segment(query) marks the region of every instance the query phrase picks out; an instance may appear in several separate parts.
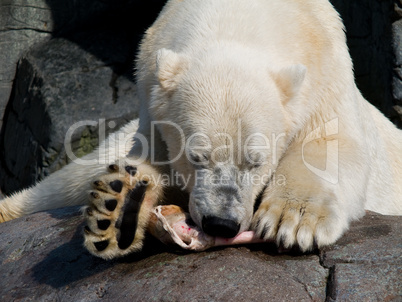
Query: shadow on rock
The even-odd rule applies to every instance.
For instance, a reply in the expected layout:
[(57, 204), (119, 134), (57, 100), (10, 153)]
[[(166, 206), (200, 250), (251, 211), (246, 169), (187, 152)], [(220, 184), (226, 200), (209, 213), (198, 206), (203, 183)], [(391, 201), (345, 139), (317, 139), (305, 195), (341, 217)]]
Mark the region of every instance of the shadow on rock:
[(81, 223), (70, 241), (61, 245), (53, 250), (41, 261), (36, 264), (32, 269), (33, 278), (40, 284), (47, 284), (54, 288), (59, 288), (64, 287), (81, 280), (89, 278), (93, 283), (104, 279), (104, 274), (99, 274), (117, 266), (123, 269), (131, 263), (139, 261), (170, 249), (155, 239), (151, 238), (147, 239), (142, 251), (116, 260), (104, 260), (90, 254), (83, 246), (83, 241), (82, 230), (85, 223)]
[(77, 229), (71, 241), (65, 243), (53, 250), (40, 262), (33, 267), (33, 277), (40, 283), (44, 283), (50, 285), (55, 288), (59, 288), (67, 285), (71, 283), (91, 276), (113, 266), (113, 262), (104, 260), (93, 256), (87, 252), (83, 246), (83, 240), (82, 233), (83, 223)]

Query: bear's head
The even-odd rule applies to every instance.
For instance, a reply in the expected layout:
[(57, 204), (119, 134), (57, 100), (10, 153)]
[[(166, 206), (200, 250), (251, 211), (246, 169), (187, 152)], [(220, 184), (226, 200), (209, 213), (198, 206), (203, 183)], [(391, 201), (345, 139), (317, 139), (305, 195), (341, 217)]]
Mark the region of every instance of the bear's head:
[(153, 87), (149, 110), (154, 121), (159, 121), (158, 129), (167, 145), (171, 167), (189, 181), (186, 188), (190, 194), (189, 209), (194, 222), (210, 235), (225, 237), (234, 237), (237, 233), (248, 229), (253, 215), (255, 201), (269, 182), (277, 182), (277, 185), (286, 185), (286, 179), (274, 174), (279, 161), (295, 131), (295, 120), (301, 120), (302, 106), (299, 95), (305, 78), (306, 68), (302, 65), (296, 64), (286, 68), (277, 69), (260, 62), (257, 54), (253, 57), (248, 49), (243, 52), (231, 49), (223, 51), (219, 47), (197, 55), (196, 59), (163, 48), (158, 52), (156, 77), (159, 82)]

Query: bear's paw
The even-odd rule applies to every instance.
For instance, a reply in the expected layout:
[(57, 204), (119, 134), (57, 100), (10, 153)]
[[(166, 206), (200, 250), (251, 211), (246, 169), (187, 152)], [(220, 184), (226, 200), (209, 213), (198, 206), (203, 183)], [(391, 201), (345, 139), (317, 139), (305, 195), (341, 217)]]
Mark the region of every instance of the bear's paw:
[(92, 254), (105, 259), (109, 259), (119, 257), (141, 249), (145, 231), (151, 211), (159, 199), (160, 195), (161, 189), (154, 176), (157, 174), (150, 165), (142, 164), (135, 166), (124, 164), (121, 166), (114, 164), (109, 166), (109, 172), (93, 182), (92, 186), (93, 190), (89, 193), (90, 199), (89, 206), (85, 207), (83, 212), (87, 222), (84, 231), (84, 245)]
[(252, 226), (258, 236), (264, 239), (276, 239), (277, 244), (287, 248), (298, 245), (302, 252), (313, 250), (315, 246), (322, 247), (333, 243), (340, 237), (347, 227), (347, 222), (343, 218), (342, 213), (336, 211), (336, 201), (331, 198), (326, 199), (305, 198), (301, 199), (295, 198), (272, 198), (263, 201), (254, 216)]

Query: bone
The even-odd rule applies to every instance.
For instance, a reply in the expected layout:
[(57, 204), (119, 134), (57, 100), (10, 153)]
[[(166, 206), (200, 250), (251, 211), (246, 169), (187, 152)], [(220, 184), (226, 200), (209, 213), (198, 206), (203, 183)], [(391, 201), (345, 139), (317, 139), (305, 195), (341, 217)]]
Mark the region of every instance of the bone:
[(198, 227), (193, 225), (189, 225), (188, 222), (191, 221), (189, 214), (183, 211), (180, 207), (173, 205), (164, 205), (162, 206), (158, 206), (153, 209), (148, 227), (148, 231), (162, 242), (166, 244), (176, 244), (183, 248), (183, 249), (195, 251), (203, 251), (209, 248), (219, 246), (271, 242), (256, 237), (254, 232), (250, 231), (246, 231), (239, 234), (233, 238), (227, 238), (213, 237), (206, 234)]

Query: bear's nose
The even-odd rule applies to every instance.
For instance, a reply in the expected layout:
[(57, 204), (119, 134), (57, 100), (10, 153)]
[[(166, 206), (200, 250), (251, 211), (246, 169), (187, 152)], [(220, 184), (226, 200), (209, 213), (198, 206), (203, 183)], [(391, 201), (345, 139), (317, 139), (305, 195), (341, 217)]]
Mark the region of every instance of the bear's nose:
[(229, 238), (235, 237), (238, 233), (240, 228), (240, 224), (228, 219), (224, 219), (216, 217), (204, 217), (202, 220), (202, 227), (203, 231), (209, 235), (216, 237), (220, 237)]

